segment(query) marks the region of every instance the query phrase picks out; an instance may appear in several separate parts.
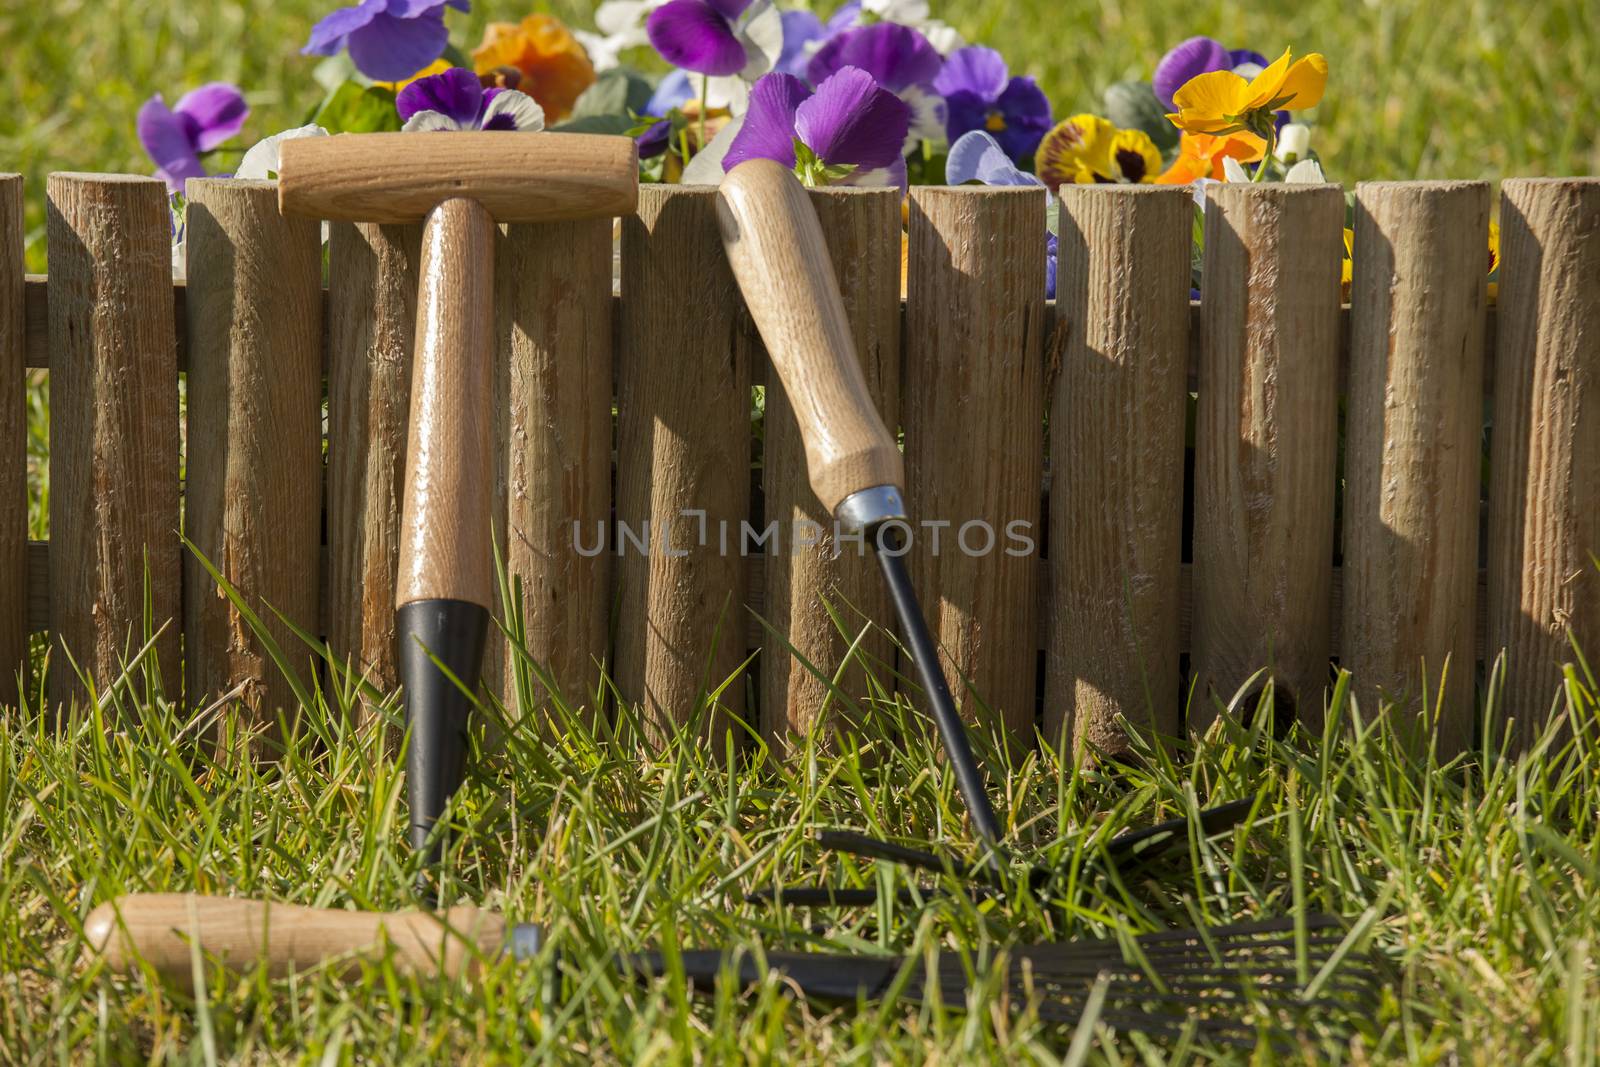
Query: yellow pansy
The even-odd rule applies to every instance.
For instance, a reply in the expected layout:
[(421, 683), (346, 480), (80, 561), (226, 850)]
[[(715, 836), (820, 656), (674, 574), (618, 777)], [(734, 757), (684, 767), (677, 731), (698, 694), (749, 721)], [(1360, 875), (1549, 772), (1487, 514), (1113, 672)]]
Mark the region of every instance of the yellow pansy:
[(1161, 155), (1148, 135), (1138, 130), (1120, 130), (1104, 118), (1086, 113), (1073, 116), (1056, 125), (1041, 141), (1035, 155), (1037, 176), (1054, 191), (1064, 184), (1115, 183), (1152, 183), (1161, 167)]
[(442, 73), (452, 68), (452, 64), (445, 59), (440, 58), (406, 78), (395, 82), (376, 82), (378, 86), (388, 89), (397, 93), (411, 83), (420, 79)]
[(1280, 110), (1297, 110), (1315, 106), (1322, 98), (1329, 70), (1324, 56), (1315, 52), (1293, 62), (1288, 48), (1280, 58), (1250, 80), (1230, 71), (1213, 71), (1196, 76), (1178, 89), (1173, 98), (1177, 111), (1166, 116), (1179, 128), (1190, 133), (1232, 134), (1260, 146), (1263, 152), (1272, 134), (1274, 113)]

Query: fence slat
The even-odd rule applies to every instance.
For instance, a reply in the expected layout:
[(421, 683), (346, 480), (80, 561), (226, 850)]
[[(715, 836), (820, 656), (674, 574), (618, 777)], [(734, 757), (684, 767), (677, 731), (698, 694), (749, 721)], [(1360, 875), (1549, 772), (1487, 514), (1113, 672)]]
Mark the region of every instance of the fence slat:
[(1225, 702), (1257, 671), (1268, 666), (1280, 704), (1293, 707), (1310, 729), (1320, 728), (1323, 690), (1329, 679), (1329, 624), (1336, 488), (1340, 268), (1345, 200), (1339, 186), (1218, 184), (1211, 188), (1206, 212), (1195, 468), (1193, 674), (1196, 680), (1187, 726), (1200, 732), (1216, 718), (1216, 699)]
[[(610, 525), (613, 373), (611, 219), (505, 227), (497, 242), (496, 287), (497, 334), (502, 351), (495, 373), (502, 376), (499, 441), (505, 442), (497, 516), (505, 525), (498, 542), (511, 574), (521, 579), (527, 652), (552, 680), (567, 706), (588, 705), (593, 714), (599, 669), (607, 654), (611, 557), (600, 532)], [(490, 647), (505, 653), (506, 665), (498, 674), (486, 668), (485, 678), (503, 677), (507, 695), (515, 692), (514, 663), (497, 635)], [(537, 703), (548, 699), (544, 685), (535, 677), (530, 682)], [(574, 533), (581, 533), (584, 553), (577, 551)]]
[(1600, 469), (1600, 179), (1510, 179), (1502, 186), (1497, 389), (1493, 420), (1488, 559), (1489, 658), (1506, 650), (1506, 678), (1499, 702), (1497, 734), (1508, 718), (1517, 720), (1520, 745), (1534, 740), (1561, 682), (1560, 664), (1575, 661), (1567, 631), (1592, 658), (1600, 644), (1600, 498), (1595, 475)]
[(178, 650), (180, 601), (178, 482), (179, 440), (171, 266), (171, 223), (165, 185), (158, 180), (136, 176), (57, 173), (48, 178), (47, 236), (51, 259), (49, 306), (51, 369), (50, 518), (51, 627), (56, 643), (50, 679), (52, 705), (64, 706), (83, 691), (61, 648), (102, 685), (117, 678), (125, 658), (145, 641), (146, 582), (152, 631), (165, 626), (153, 652), (169, 696), (180, 690)]
[[(642, 704), (649, 727), (657, 737), (670, 722), (686, 722), (701, 704), (701, 691), (717, 689), (732, 676), (744, 658), (744, 564), (737, 549), (741, 523), (749, 518), (751, 435), (750, 420), (753, 337), (721, 245), (712, 187), (643, 185), (636, 215), (623, 220), (621, 343), (618, 354), (618, 457), (617, 461), (618, 577), (617, 675), (623, 698)], [(720, 743), (727, 715), (743, 714), (745, 680), (737, 677), (723, 692), (702, 728)], [(626, 537), (650, 538), (647, 552)]]
[(1178, 730), (1179, 588), (1192, 202), (1185, 190), (1175, 188), (1063, 186), (1057, 312), (1067, 317), (1069, 334), (1052, 404), (1050, 550), (1053, 609), (1047, 650), (1046, 729), (1052, 740), (1065, 728), (1076, 745), (1117, 752), (1128, 745), (1115, 715), (1171, 735)]
[(1042, 470), (1044, 398), (1042, 344), (1045, 303), (1045, 195), (1037, 188), (915, 187), (910, 198), (904, 413), (909, 507), (917, 523), (945, 523), (935, 550), (932, 527), (915, 529), (911, 566), (934, 638), (944, 650), (943, 665), (964, 714), (973, 718), (985, 707), (1016, 739), (1027, 741), (1033, 733), (1037, 688), (1036, 656), (1030, 647), (1037, 624), (1033, 557), (1009, 536), (1020, 531), (1037, 543)]
[[(1415, 712), (1425, 691), (1429, 706), (1439, 707), (1438, 750), (1446, 756), (1472, 743), (1474, 717), (1473, 630), (1479, 503), (1489, 188), (1482, 182), (1377, 182), (1358, 185), (1343, 516), (1344, 610), (1342, 665), (1353, 672), (1356, 696), (1373, 713), (1379, 693)], [(1448, 659), (1449, 681), (1441, 698), (1438, 687)]]
[(26, 473), (26, 380), (25, 369), (26, 307), (23, 204), (24, 184), (21, 174), (0, 174), (0, 410), (11, 413), (0, 420), (0, 587), (11, 591), (0, 604), (0, 707), (16, 707), (19, 698), (18, 671), (25, 679), (29, 671), (28, 640), (27, 554), (29, 518)]
[[(187, 213), (188, 458), (184, 501), (186, 536), (250, 605), (303, 679), (310, 679), (308, 650), (282, 618), (314, 632), (318, 621), (322, 491), (321, 418), (321, 242), (317, 222), (284, 218), (277, 209), (276, 182), (205, 179), (188, 183)], [(279, 715), (297, 712), (292, 686), (194, 553), (185, 552), (184, 598), (186, 692), (191, 704), (206, 703), (239, 685), (240, 725), (273, 725)]]
[[(785, 392), (774, 375), (767, 384), (762, 457), (766, 524), (778, 522), (780, 542), (765, 567), (765, 618), (784, 638), (762, 632), (762, 732), (773, 746), (781, 745), (788, 732), (804, 735), (821, 724), (825, 707), (835, 719), (841, 710), (830, 684), (856, 634), (869, 620), (880, 624), (859, 646), (864, 655), (887, 687), (893, 685), (894, 648), (890, 636), (894, 616), (881, 575), (864, 545), (833, 542), (833, 520), (810, 488), (803, 443)], [(887, 189), (814, 190), (812, 198), (841, 290), (856, 350), (874, 403), (888, 426), (898, 427), (900, 404), (900, 210), (897, 192)], [(840, 689), (851, 698), (867, 693), (865, 673), (852, 667), (840, 681)], [(825, 533), (816, 546), (801, 548), (794, 536), (808, 522)], [(847, 639), (831, 617), (825, 599), (851, 632)], [(830, 680), (825, 682), (796, 658), (798, 654)]]
[(343, 223), (330, 226), (328, 499), (327, 534), (329, 548), (328, 617), (330, 647), (384, 692), (397, 686), (394, 602), (399, 559), (399, 514), (403, 488), (422, 227)]

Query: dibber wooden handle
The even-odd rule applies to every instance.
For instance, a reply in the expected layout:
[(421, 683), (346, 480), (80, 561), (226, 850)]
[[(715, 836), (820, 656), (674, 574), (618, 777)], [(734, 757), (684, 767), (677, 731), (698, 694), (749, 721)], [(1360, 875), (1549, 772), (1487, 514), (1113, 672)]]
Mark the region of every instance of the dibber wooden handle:
[(471, 906), (460, 906), (439, 914), (416, 911), (384, 913), (333, 910), (191, 894), (129, 894), (98, 906), (85, 920), (85, 958), (101, 957), (117, 972), (132, 973), (141, 959), (175, 986), (193, 988), (193, 945), (200, 947), (202, 957), (241, 972), (265, 964), (273, 976), (302, 971), (339, 957), (350, 957), (352, 970), (362, 962), (381, 959), (387, 945), (392, 948), (395, 965), (408, 973), (455, 977), (498, 955), (506, 937), (503, 917)]
[(493, 241), (496, 225), (487, 210), (473, 199), (447, 199), (429, 214), (423, 236), (406, 476), (404, 489), (396, 605), (427, 599), (465, 600), (488, 609), (494, 605), (491, 520), (493, 403)]
[(721, 184), (718, 209), (724, 244), (737, 281), (794, 410), (804, 440), (811, 486), (824, 506), (832, 513), (843, 499), (856, 492), (880, 486), (904, 487), (903, 457), (872, 402), (857, 356), (823, 235), (805, 189), (787, 169), (769, 160), (752, 160), (733, 169)]

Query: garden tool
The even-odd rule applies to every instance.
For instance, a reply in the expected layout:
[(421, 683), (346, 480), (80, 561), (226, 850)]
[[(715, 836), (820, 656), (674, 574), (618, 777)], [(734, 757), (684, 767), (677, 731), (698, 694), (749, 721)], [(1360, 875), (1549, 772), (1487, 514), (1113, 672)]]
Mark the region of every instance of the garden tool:
[(494, 590), (491, 524), (494, 336), (493, 277), (495, 224), (614, 217), (636, 210), (637, 151), (632, 138), (584, 135), (516, 135), (504, 132), (457, 132), (446, 134), (379, 133), (292, 140), (283, 143), (279, 181), (279, 208), (284, 215), (346, 221), (424, 223), (396, 596), (399, 670), (410, 738), (407, 767), (411, 841), (432, 864), (441, 852), (433, 828), (463, 777), (467, 720), (479, 674)]
[[(1042, 1021), (1072, 1025), (1084, 1017), (1092, 995), (1104, 997), (1093, 1018), (1117, 1029), (1175, 1036), (1189, 1030), (1222, 1043), (1253, 1045), (1260, 1010), (1273, 1017), (1331, 1010), (1360, 1011), (1372, 1003), (1381, 978), (1374, 962), (1333, 916), (1311, 915), (1298, 927), (1294, 920), (1254, 922), (1203, 930), (1171, 930), (1128, 937), (1006, 947), (1003, 976), (1009, 1000), (1019, 1012), (1032, 1002)], [(241, 973), (262, 966), (275, 978), (339, 960), (351, 975), (388, 954), (397, 970), (420, 976), (470, 976), (506, 953), (522, 961), (540, 955), (545, 931), (468, 905), (441, 912), (357, 912), (185, 894), (131, 894), (98, 906), (85, 920), (85, 959), (103, 958), (114, 972), (132, 975), (143, 964), (177, 987), (192, 990), (205, 959)], [(967, 989), (995, 961), (943, 950), (935, 958), (790, 952), (751, 953), (711, 948), (675, 952), (618, 953), (614, 962), (622, 977), (645, 981), (672, 973), (675, 956), (692, 988), (708, 994), (725, 973), (746, 988), (760, 983), (770, 970), (811, 1000), (854, 1003), (895, 997), (914, 1004), (934, 997), (953, 1009), (967, 1004)]]
[[(965, 727), (958, 714), (906, 567), (908, 513), (903, 497), (903, 455), (870, 399), (821, 229), (807, 193), (789, 169), (770, 160), (751, 160), (732, 169), (721, 183), (718, 210), (723, 239), (734, 274), (793, 409), (803, 437), (811, 488), (844, 531), (862, 535), (873, 545), (948, 761), (990, 870), (999, 870), (997, 849), (1003, 833), (990, 802)], [(1178, 818), (1111, 841), (1107, 852), (1115, 858), (1146, 860), (1188, 836), (1188, 821)], [(1239, 801), (1202, 812), (1198, 830), (1212, 834), (1235, 824), (1250, 811), (1250, 801)], [(855, 843), (869, 842), (885, 857), (899, 846), (853, 835)], [(945, 863), (930, 856), (936, 870)]]

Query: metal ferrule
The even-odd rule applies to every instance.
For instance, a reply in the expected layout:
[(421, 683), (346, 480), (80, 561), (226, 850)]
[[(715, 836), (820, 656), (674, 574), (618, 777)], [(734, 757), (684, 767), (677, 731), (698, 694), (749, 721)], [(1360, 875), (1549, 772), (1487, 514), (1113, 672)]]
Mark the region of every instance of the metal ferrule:
[(504, 948), (516, 960), (527, 960), (536, 957), (541, 949), (544, 940), (542, 928), (534, 924), (523, 923), (512, 926)]
[(908, 516), (901, 489), (894, 485), (880, 485), (855, 492), (844, 498), (835, 509), (835, 518), (845, 532), (854, 533), (869, 529), (889, 520), (906, 520)]

